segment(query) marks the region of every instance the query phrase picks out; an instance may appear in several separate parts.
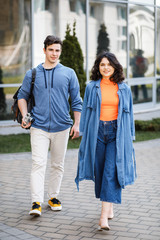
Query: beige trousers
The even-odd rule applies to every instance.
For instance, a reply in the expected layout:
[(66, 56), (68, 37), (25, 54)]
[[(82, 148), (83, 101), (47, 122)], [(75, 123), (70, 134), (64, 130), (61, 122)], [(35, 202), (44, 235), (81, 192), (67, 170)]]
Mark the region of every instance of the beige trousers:
[(47, 162), (49, 146), (50, 146), (51, 158), (50, 177), (48, 187), (48, 197), (50, 198), (57, 197), (60, 191), (61, 183), (63, 177), (64, 167), (64, 161), (67, 148), (68, 141), (70, 128), (63, 131), (52, 133), (47, 132), (40, 129), (35, 128), (31, 127), (31, 139), (32, 159), (31, 182), (31, 194), (32, 202), (38, 202), (42, 203), (44, 200), (44, 182)]

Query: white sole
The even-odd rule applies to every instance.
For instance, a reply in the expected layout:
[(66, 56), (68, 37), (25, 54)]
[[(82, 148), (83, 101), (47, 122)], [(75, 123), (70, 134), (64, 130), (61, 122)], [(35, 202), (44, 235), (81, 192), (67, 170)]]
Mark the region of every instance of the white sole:
[(37, 210), (31, 210), (29, 213), (29, 215), (36, 216), (41, 216), (41, 212)]
[(110, 220), (112, 220), (114, 218), (114, 214), (113, 216), (107, 218)]
[(61, 211), (62, 210), (62, 206), (58, 207), (53, 207), (48, 204), (50, 207), (52, 211)]
[(104, 231), (102, 230), (109, 231), (110, 229), (111, 228), (107, 226), (105, 227), (98, 226), (98, 231)]

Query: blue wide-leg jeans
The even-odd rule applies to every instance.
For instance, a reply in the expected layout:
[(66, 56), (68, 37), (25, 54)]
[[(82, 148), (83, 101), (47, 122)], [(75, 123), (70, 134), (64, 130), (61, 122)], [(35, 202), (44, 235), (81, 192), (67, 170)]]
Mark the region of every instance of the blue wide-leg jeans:
[(121, 203), (121, 191), (122, 191), (121, 187), (118, 182), (117, 176), (116, 163), (116, 138), (117, 124), (117, 120), (109, 121), (101, 121), (100, 119), (99, 126), (97, 142), (96, 150), (95, 167), (95, 192), (96, 198), (100, 198), (101, 201), (109, 202), (114, 203)]

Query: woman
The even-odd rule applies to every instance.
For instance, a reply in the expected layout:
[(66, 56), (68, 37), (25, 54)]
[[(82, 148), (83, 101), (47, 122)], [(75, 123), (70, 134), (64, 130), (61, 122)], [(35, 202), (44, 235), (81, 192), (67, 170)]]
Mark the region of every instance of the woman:
[(123, 69), (114, 54), (106, 52), (102, 52), (96, 59), (93, 67), (91, 76), (92, 80), (86, 87), (80, 124), (80, 135), (82, 135), (82, 139), (79, 150), (77, 176), (75, 180), (79, 190), (79, 181), (86, 179), (95, 181), (95, 196), (102, 201), (102, 205), (101, 214), (99, 222), (99, 230), (109, 230), (108, 219), (113, 218), (113, 203), (121, 203), (121, 196), (122, 188), (129, 184), (133, 184), (136, 178), (136, 168), (134, 152), (132, 141), (135, 139), (135, 132), (133, 116), (133, 111), (131, 89), (122, 81), (124, 80)]

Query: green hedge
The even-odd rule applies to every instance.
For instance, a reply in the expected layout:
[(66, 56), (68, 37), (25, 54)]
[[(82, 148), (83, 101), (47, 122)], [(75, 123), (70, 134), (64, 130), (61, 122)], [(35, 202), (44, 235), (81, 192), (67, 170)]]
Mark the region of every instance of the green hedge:
[(154, 119), (146, 121), (139, 120), (135, 120), (135, 130), (138, 131), (160, 131), (160, 118), (155, 118), (157, 119)]

